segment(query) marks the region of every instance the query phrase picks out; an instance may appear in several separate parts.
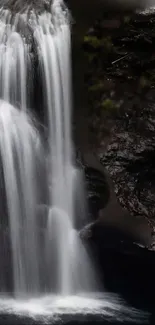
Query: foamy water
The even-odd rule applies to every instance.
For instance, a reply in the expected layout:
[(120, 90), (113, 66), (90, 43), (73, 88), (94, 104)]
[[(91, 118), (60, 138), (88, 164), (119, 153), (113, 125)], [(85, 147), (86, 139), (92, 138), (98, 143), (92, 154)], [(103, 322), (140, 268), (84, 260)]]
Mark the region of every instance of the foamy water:
[(69, 317), (74, 316), (82, 316), (80, 317), (93, 316), (99, 317), (102, 319), (107, 319), (111, 318), (113, 320), (122, 322), (134, 322), (142, 324), (143, 323), (147, 324), (148, 322), (149, 315), (127, 305), (126, 305), (124, 301), (117, 296), (109, 294), (100, 294), (96, 295), (93, 294), (88, 296), (84, 294), (77, 296), (69, 296), (49, 295), (43, 296), (39, 298), (32, 298), (24, 300), (17, 300), (5, 297), (0, 298), (0, 314), (6, 314), (15, 315), (21, 317), (29, 317), (36, 321), (41, 321), (44, 323), (53, 323), (59, 320), (63, 320), (63, 317), (68, 315)]

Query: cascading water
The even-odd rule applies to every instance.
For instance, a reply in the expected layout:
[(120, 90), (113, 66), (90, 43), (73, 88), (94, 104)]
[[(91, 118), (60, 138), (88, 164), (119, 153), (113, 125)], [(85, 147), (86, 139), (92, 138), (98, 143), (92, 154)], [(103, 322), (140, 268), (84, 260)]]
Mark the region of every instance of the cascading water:
[(27, 65), (30, 64), (30, 59), (29, 55), (28, 46), (25, 41), (25, 40), (17, 31), (19, 20), (18, 15), (16, 16), (13, 26), (11, 21), (12, 17), (11, 12), (2, 9), (0, 13), (0, 74), (1, 78), (0, 89), (0, 97), (14, 104), (20, 103), (22, 110), (26, 110), (27, 102)]
[[(51, 19), (51, 15), (42, 15), (39, 19), (39, 23), (35, 29), (34, 35), (38, 46), (38, 52), (43, 79), (45, 80), (44, 94), (45, 96), (45, 105), (48, 111), (49, 133), (51, 184), (50, 202), (51, 206), (48, 218), (48, 231), (47, 242), (51, 240), (52, 246), (57, 247), (52, 251), (52, 255), (57, 254), (57, 282), (56, 286), (59, 292), (66, 294), (89, 287), (88, 283), (90, 279), (88, 275), (87, 260), (86, 256), (84, 261), (81, 253), (81, 261), (79, 261), (79, 249), (80, 241), (78, 238), (78, 233), (74, 230), (75, 224), (75, 211), (74, 202), (76, 193), (74, 191), (76, 183), (76, 170), (73, 166), (72, 157), (71, 128), (71, 82), (70, 59), (70, 29), (64, 13), (60, 9), (56, 1), (53, 6), (53, 10), (54, 18), (52, 23)], [(51, 248), (47, 243), (47, 258), (50, 262)], [(86, 276), (81, 275), (85, 268)], [(57, 234), (53, 243), (54, 234)], [(82, 247), (80, 247), (81, 252), (82, 254)]]
[(36, 227), (37, 227), (36, 210), (39, 197), (39, 193), (37, 181), (37, 161), (41, 151), (39, 136), (26, 115), (21, 111), (16, 110), (13, 106), (4, 102), (0, 102), (0, 145), (1, 161), (3, 168), (3, 173), (6, 195), (11, 240), (13, 259), (13, 266), (14, 288), (16, 293), (23, 293), (31, 291), (37, 292), (39, 288), (39, 267), (38, 262), (39, 258), (39, 250)]
[[(62, 1), (55, 0), (51, 5), (50, 12), (37, 13), (32, 8), (21, 14), (11, 14), (10, 10), (1, 9), (0, 17), (0, 97), (6, 101), (19, 106), (22, 110), (18, 110), (6, 102), (0, 102), (0, 150), (3, 170), (8, 212), (8, 219), (11, 241), (13, 265), (14, 285), (14, 291), (17, 296), (23, 294), (33, 294), (45, 292), (55, 292), (66, 295), (84, 291), (92, 291), (94, 287), (94, 276), (87, 253), (75, 228), (75, 207), (77, 183), (79, 176), (79, 172), (73, 165), (73, 151), (71, 137), (71, 80), (70, 57), (70, 30), (68, 13)], [(29, 75), (34, 63), (34, 52), (36, 57), (38, 75), (40, 76), (43, 96), (43, 108), (47, 117), (48, 135), (48, 182), (44, 179), (48, 190), (49, 204), (48, 213), (43, 229), (39, 229), (39, 221), (37, 211), (37, 207), (42, 204), (40, 190), (43, 180), (38, 174), (37, 167), (41, 174), (41, 168), (38, 164), (38, 160), (44, 160), (44, 165), (46, 160), (40, 158), (43, 153), (38, 134), (35, 129), (28, 113), (32, 106), (30, 94), (34, 90), (33, 79)], [(25, 25), (28, 31), (24, 30)]]

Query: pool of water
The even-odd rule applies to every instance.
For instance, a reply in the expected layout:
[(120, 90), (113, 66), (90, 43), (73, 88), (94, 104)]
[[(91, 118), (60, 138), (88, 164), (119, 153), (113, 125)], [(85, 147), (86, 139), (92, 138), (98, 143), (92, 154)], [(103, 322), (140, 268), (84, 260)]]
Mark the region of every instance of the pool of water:
[(7, 325), (27, 325), (32, 324), (36, 325), (45, 324), (107, 324), (150, 324), (150, 314), (137, 309), (136, 309), (126, 304), (119, 296), (105, 293), (107, 294), (91, 294), (88, 296), (82, 294), (75, 296), (64, 296), (50, 295), (36, 298), (18, 299), (17, 300), (3, 296), (0, 299), (0, 324)]

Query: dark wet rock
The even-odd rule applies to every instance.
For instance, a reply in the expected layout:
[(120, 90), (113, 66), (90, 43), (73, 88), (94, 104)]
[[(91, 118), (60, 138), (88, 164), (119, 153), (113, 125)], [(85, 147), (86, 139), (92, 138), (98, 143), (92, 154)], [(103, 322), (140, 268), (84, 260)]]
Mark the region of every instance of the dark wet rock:
[(92, 223), (87, 224), (82, 230), (81, 228), (81, 231), (79, 233), (80, 238), (84, 241), (89, 240), (87, 239), (92, 238), (92, 228), (93, 228), (95, 223), (94, 222)]
[(13, 282), (12, 263), (12, 255), (10, 241), (10, 235), (9, 230), (8, 228), (4, 229), (5, 228), (0, 227), (0, 291), (3, 292), (12, 292), (13, 290)]
[(126, 207), (132, 214), (143, 215), (149, 219), (153, 219), (155, 215), (154, 203), (155, 197), (155, 191), (154, 176), (155, 172), (154, 159), (154, 144), (153, 139), (145, 139), (140, 136), (135, 138), (135, 134), (127, 133), (116, 133), (115, 139), (111, 145), (108, 149), (107, 154), (103, 157), (102, 161), (107, 168), (115, 184), (115, 190), (122, 206)]
[(80, 151), (81, 150), (78, 150), (76, 160), (79, 168), (82, 168), (85, 176), (85, 186), (87, 194), (87, 200), (89, 217), (87, 217), (87, 223), (93, 221), (98, 218), (99, 210), (100, 210), (106, 206), (109, 200), (110, 194), (109, 186), (106, 179), (105, 175), (95, 168), (91, 167), (91, 163), (89, 166), (89, 160), (87, 163), (84, 158), (84, 157)]
[[(85, 170), (86, 179), (88, 195), (88, 202), (90, 210), (93, 216), (95, 216), (97, 219), (98, 213), (98, 211), (106, 206), (109, 200), (110, 194), (109, 188), (104, 175), (102, 174), (98, 171), (93, 168), (89, 167), (86, 167)], [(103, 199), (104, 197), (104, 201)]]
[(155, 190), (154, 177), (155, 171), (154, 156), (155, 148), (154, 144), (155, 136), (155, 112), (154, 105), (150, 103), (146, 108), (141, 106), (124, 110), (119, 118), (115, 120), (115, 129), (111, 143), (111, 144), (108, 148), (107, 153), (100, 159), (110, 174), (114, 182), (117, 196), (122, 206), (126, 208), (131, 214), (136, 215), (143, 216), (151, 221), (155, 215), (154, 203), (155, 197)]
[[(111, 178), (105, 168), (100, 162), (96, 155), (90, 152), (90, 153), (83, 153), (84, 161), (94, 170), (100, 174), (104, 178), (108, 191), (108, 199), (105, 205), (105, 190), (104, 185), (101, 191), (97, 192), (100, 199), (100, 205), (96, 204), (95, 216), (90, 221), (95, 219), (97, 223), (98, 223), (103, 227), (112, 227), (128, 236), (132, 237), (134, 241), (147, 247), (150, 247), (152, 240), (152, 233), (153, 229), (148, 219), (143, 216), (144, 215), (138, 216), (138, 214), (133, 216), (131, 212), (128, 211), (128, 209), (124, 208), (119, 201), (115, 192), (114, 184)], [(87, 235), (87, 229), (89, 233), (89, 227), (86, 227), (84, 231), (83, 233), (85, 236), (85, 231), (86, 229), (86, 237)], [(90, 210), (92, 206), (90, 203)], [(92, 213), (94, 212), (92, 209)], [(110, 239), (113, 240), (113, 238)]]
[[(122, 223), (123, 219), (131, 217), (131, 224), (135, 216), (144, 226), (140, 225), (139, 232), (144, 233), (144, 228), (148, 229), (148, 223), (151, 226), (150, 231), (152, 231), (154, 226), (155, 208), (154, 210), (155, 190), (154, 178), (155, 168), (154, 160), (155, 142), (155, 110), (154, 106), (155, 94), (155, 81), (154, 77), (155, 63), (155, 59), (154, 55), (155, 49), (154, 43), (155, 27), (155, 12), (151, 11), (146, 14), (142, 13), (129, 14), (120, 16), (121, 23), (119, 28), (109, 31), (103, 24), (105, 18), (104, 16), (94, 25), (90, 36), (96, 37), (100, 44), (102, 49), (99, 53), (94, 47), (94, 53), (85, 51), (88, 59), (88, 78), (85, 79), (88, 89), (89, 120), (89, 140), (95, 148), (96, 153), (99, 152), (99, 158), (112, 180), (117, 199), (122, 209), (126, 213), (122, 214), (121, 209), (116, 209), (116, 203), (110, 208), (103, 209), (102, 212), (103, 219), (108, 219), (108, 214), (113, 217), (115, 209), (119, 222)], [(110, 40), (111, 44), (110, 57), (107, 49), (101, 46), (103, 39)], [(105, 137), (105, 133), (108, 128), (109, 134), (109, 144)], [(115, 15), (109, 14), (109, 19), (115, 19)], [(135, 224), (136, 231), (138, 234), (138, 229)], [(103, 145), (107, 142), (107, 146)], [(107, 88), (107, 81), (109, 85)]]
[(154, 282), (155, 262), (155, 253), (149, 250), (142, 245), (135, 243), (133, 237), (126, 234), (119, 229), (110, 226), (103, 226), (97, 222), (86, 227), (85, 236), (82, 236), (83, 241), (90, 247), (94, 262), (98, 268), (98, 274), (103, 282), (106, 290), (119, 293), (131, 303), (136, 304), (138, 308), (141, 304), (146, 308), (152, 308), (155, 286)]
[[(124, 22), (122, 18), (121, 26), (110, 32), (99, 23), (99, 28), (94, 24), (89, 36), (94, 36), (101, 40), (109, 35), (112, 45), (110, 54), (101, 45), (101, 51), (95, 50), (86, 53), (88, 60), (88, 74), (85, 79), (88, 90), (89, 134), (89, 141), (93, 145), (93, 149), (101, 162), (101, 164), (92, 161), (89, 156), (86, 164), (98, 170), (106, 176), (106, 181), (110, 190), (110, 197), (103, 209), (99, 210), (99, 217), (97, 221), (86, 226), (80, 233), (81, 239), (90, 245), (94, 260), (98, 266), (100, 276), (105, 285), (107, 290), (119, 292), (130, 302), (153, 309), (155, 287), (154, 283), (155, 261), (155, 254), (153, 250), (155, 246), (153, 221), (154, 215), (154, 187), (154, 151), (155, 117), (154, 100), (155, 96), (154, 69), (154, 40), (155, 22), (154, 13), (148, 16), (136, 14)], [(104, 137), (108, 128), (110, 143)], [(103, 145), (107, 142), (107, 146)]]

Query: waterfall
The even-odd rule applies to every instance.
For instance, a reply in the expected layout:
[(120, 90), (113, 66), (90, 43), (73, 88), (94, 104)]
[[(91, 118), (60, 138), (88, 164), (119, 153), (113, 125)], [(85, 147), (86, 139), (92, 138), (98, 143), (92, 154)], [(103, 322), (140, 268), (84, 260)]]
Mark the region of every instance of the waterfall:
[(38, 257), (39, 255), (36, 231), (37, 222), (36, 217), (36, 209), (38, 196), (37, 181), (37, 158), (41, 151), (39, 140), (39, 136), (36, 131), (32, 126), (27, 116), (21, 111), (19, 111), (9, 104), (5, 102), (0, 102), (0, 150), (3, 170), (8, 212), (13, 259), (13, 266), (14, 288), (16, 293), (24, 293), (30, 291), (36, 292), (39, 288)]
[[(2, 8), (0, 12), (0, 96), (4, 101), (0, 101), (0, 154), (3, 172), (8, 214), (8, 223), (11, 241), (13, 272), (14, 292), (16, 296), (49, 292), (54, 292), (65, 295), (76, 294), (83, 291), (94, 291), (95, 281), (94, 272), (86, 250), (83, 245), (76, 229), (75, 214), (75, 203), (80, 196), (76, 192), (78, 188), (83, 194), (81, 176), (79, 171), (74, 165), (74, 151), (72, 143), (71, 116), (72, 103), (71, 96), (71, 47), (69, 15), (62, 1), (54, 0), (48, 11), (38, 13), (32, 8), (21, 13), (13, 13), (9, 10)], [(37, 96), (42, 99), (41, 106), (47, 121), (48, 139), (46, 146), (48, 150), (46, 157), (39, 134), (30, 116), (34, 103), (30, 96), (34, 91), (34, 76), (40, 77), (41, 97), (38, 92)], [(44, 218), (43, 227), (40, 229), (40, 219), (37, 208), (43, 204), (41, 191), (43, 187), (47, 190), (48, 204)], [(85, 217), (81, 215), (81, 220)], [(36, 68), (37, 72), (33, 72)]]
[(18, 14), (13, 25), (11, 23), (12, 16), (10, 11), (5, 10), (1, 10), (0, 15), (0, 77), (1, 81), (0, 88), (0, 94), (1, 98), (5, 99), (5, 100), (14, 104), (20, 103), (21, 109), (26, 111), (27, 101), (27, 65), (29, 61), (29, 57), (28, 46), (26, 43), (24, 38), (17, 31)]

